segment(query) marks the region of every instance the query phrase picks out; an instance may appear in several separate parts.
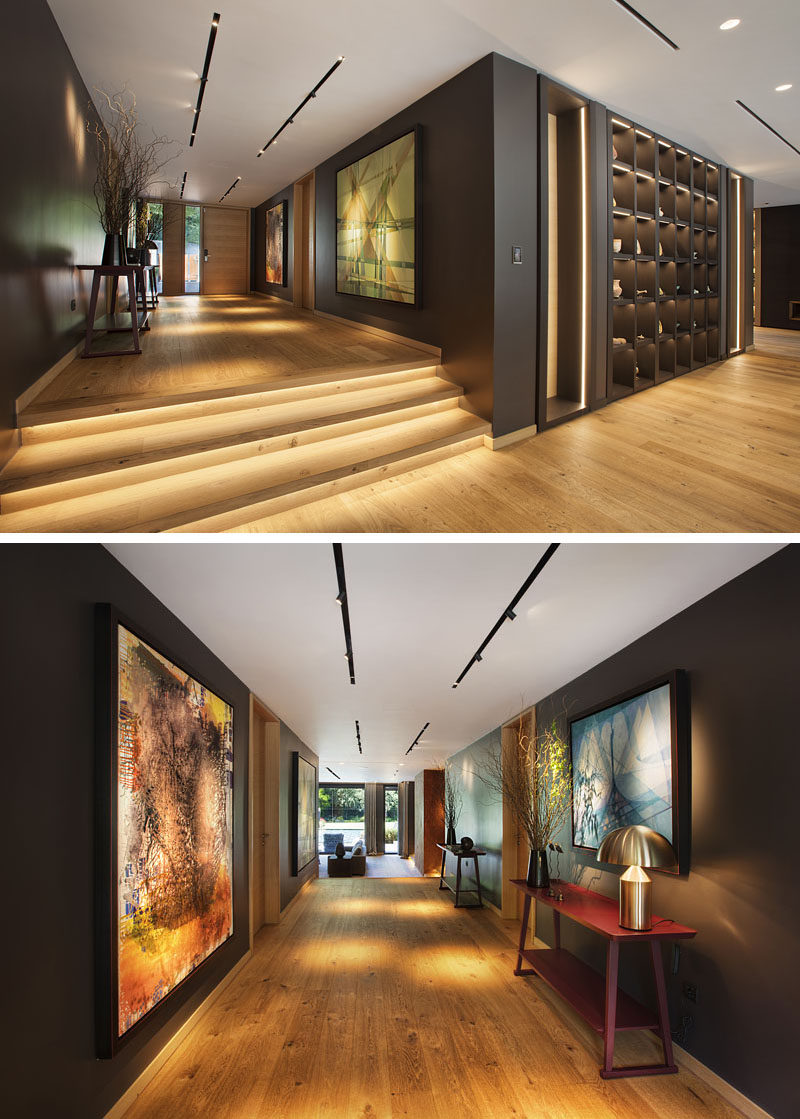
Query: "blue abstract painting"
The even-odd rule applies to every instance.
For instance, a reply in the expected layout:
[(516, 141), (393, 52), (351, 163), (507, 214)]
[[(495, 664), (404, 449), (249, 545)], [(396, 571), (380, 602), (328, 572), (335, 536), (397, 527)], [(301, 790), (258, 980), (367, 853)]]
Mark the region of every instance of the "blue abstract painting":
[(571, 726), (573, 797), (573, 842), (576, 847), (597, 849), (605, 835), (617, 828), (633, 824), (647, 825), (673, 842), (673, 787), (670, 703), (670, 685), (666, 683), (644, 693), (574, 721)]

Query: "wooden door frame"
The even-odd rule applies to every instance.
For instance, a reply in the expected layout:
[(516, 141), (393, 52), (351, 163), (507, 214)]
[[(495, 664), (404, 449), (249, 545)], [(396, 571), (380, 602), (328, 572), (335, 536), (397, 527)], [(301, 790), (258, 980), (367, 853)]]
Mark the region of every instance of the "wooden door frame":
[[(280, 850), (281, 840), (279, 822), (280, 794), (279, 775), (280, 720), (258, 697), (250, 692), (249, 701), (248, 807), (249, 907), (249, 943), (252, 951), (255, 932), (254, 891), (256, 852), (260, 836), (256, 836), (255, 787), (254, 777), (255, 761), (255, 752), (259, 747), (257, 737), (259, 723), (265, 723), (269, 737), (266, 742), (268, 763), (271, 748), (275, 755), (277, 773), (272, 773), (277, 779), (273, 781), (272, 811), (276, 832), (274, 837), (276, 845), (277, 888), (271, 901), (265, 896), (265, 924), (279, 923), (280, 915)], [(265, 816), (269, 812), (265, 804)]]
[(310, 292), (309, 296), (310, 310), (314, 310), (316, 304), (315, 289), (316, 239), (315, 214), (315, 172), (313, 170), (293, 183), (293, 303), (296, 310), (303, 310), (303, 293), (304, 289), (302, 264), (305, 250), (303, 244), (303, 200), (307, 191), (309, 201), (309, 223), (311, 231), (310, 243), (309, 276)]

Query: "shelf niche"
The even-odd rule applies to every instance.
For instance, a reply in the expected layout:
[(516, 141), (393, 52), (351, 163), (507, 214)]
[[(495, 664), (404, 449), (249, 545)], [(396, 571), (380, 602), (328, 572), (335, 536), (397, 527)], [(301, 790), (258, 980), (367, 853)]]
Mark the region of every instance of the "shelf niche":
[[(589, 341), (589, 298), (590, 270), (588, 262), (590, 209), (589, 205), (590, 125), (589, 102), (571, 91), (547, 81), (542, 83), (540, 98), (542, 152), (546, 155), (545, 196), (542, 201), (542, 217), (547, 230), (546, 260), (547, 296), (544, 312), (543, 349), (546, 389), (543, 401), (540, 394), (540, 426), (572, 416), (586, 408), (587, 390), (586, 383)], [(632, 249), (633, 229), (625, 239)]]

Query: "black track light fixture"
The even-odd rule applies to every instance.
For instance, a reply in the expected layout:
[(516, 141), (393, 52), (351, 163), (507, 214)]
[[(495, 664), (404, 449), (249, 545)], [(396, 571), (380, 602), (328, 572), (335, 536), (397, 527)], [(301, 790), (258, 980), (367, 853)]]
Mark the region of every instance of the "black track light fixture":
[(616, 3), (635, 19), (643, 25), (673, 50), (677, 51), (681, 48), (654, 24), (644, 16), (625, 0), (615, 0)]
[(343, 552), (341, 543), (332, 543), (338, 586), (336, 601), (340, 606), (345, 642), (345, 657), (348, 662), (350, 683), (355, 686), (354, 660), (345, 575)]
[(257, 155), (260, 158), (263, 154), (272, 144), (276, 143), (278, 138), (284, 130), (284, 129), (293, 124), (297, 115), (306, 105), (310, 100), (315, 98), (318, 91), (321, 87), (332, 75), (344, 61), (344, 55), (339, 57), (320, 80), (306, 96), (294, 111), (268, 141), (264, 145)]
[(242, 176), (237, 176), (237, 177), (225, 193), (221, 197), (219, 200), (220, 203), (233, 191), (241, 180)]
[(200, 84), (192, 125), (189, 146), (193, 146), (195, 140), (200, 113), (206, 85), (208, 81), (210, 65), (215, 43), (221, 13), (215, 12), (213, 15), (204, 64), (200, 79)]
[(183, 198), (187, 177), (188, 172), (185, 170), (183, 174), (180, 190), (180, 199)]
[(360, 730), (359, 721), (355, 720), (356, 735), (359, 754), (363, 754), (361, 739), (360, 734)]
[(330, 767), (326, 766), (326, 770), (334, 776), (337, 780), (341, 780), (341, 779), (338, 774), (335, 773)]
[(418, 743), (423, 734), (430, 724), (429, 720), (423, 727), (420, 731), (407, 750), (406, 755), (410, 754), (411, 752)]
[(506, 620), (514, 620), (516, 613), (514, 609), (555, 553), (559, 546), (558, 542), (549, 545), (541, 558), (493, 627), (455, 681), (451, 686), (453, 689), (457, 688), (474, 664), (482, 661), (484, 651)]

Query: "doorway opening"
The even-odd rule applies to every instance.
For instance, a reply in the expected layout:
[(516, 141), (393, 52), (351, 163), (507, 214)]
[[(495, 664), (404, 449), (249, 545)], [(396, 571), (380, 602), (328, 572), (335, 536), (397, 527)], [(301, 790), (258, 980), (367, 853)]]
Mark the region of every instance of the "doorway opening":
[(386, 784), (384, 788), (383, 819), (384, 839), (384, 849), (386, 854), (395, 854), (399, 853), (398, 834), (398, 786)]
[(294, 305), (296, 309), (314, 310), (315, 303), (315, 174), (311, 173), (295, 183), (293, 207), (294, 247), (294, 268), (293, 273), (294, 295)]

